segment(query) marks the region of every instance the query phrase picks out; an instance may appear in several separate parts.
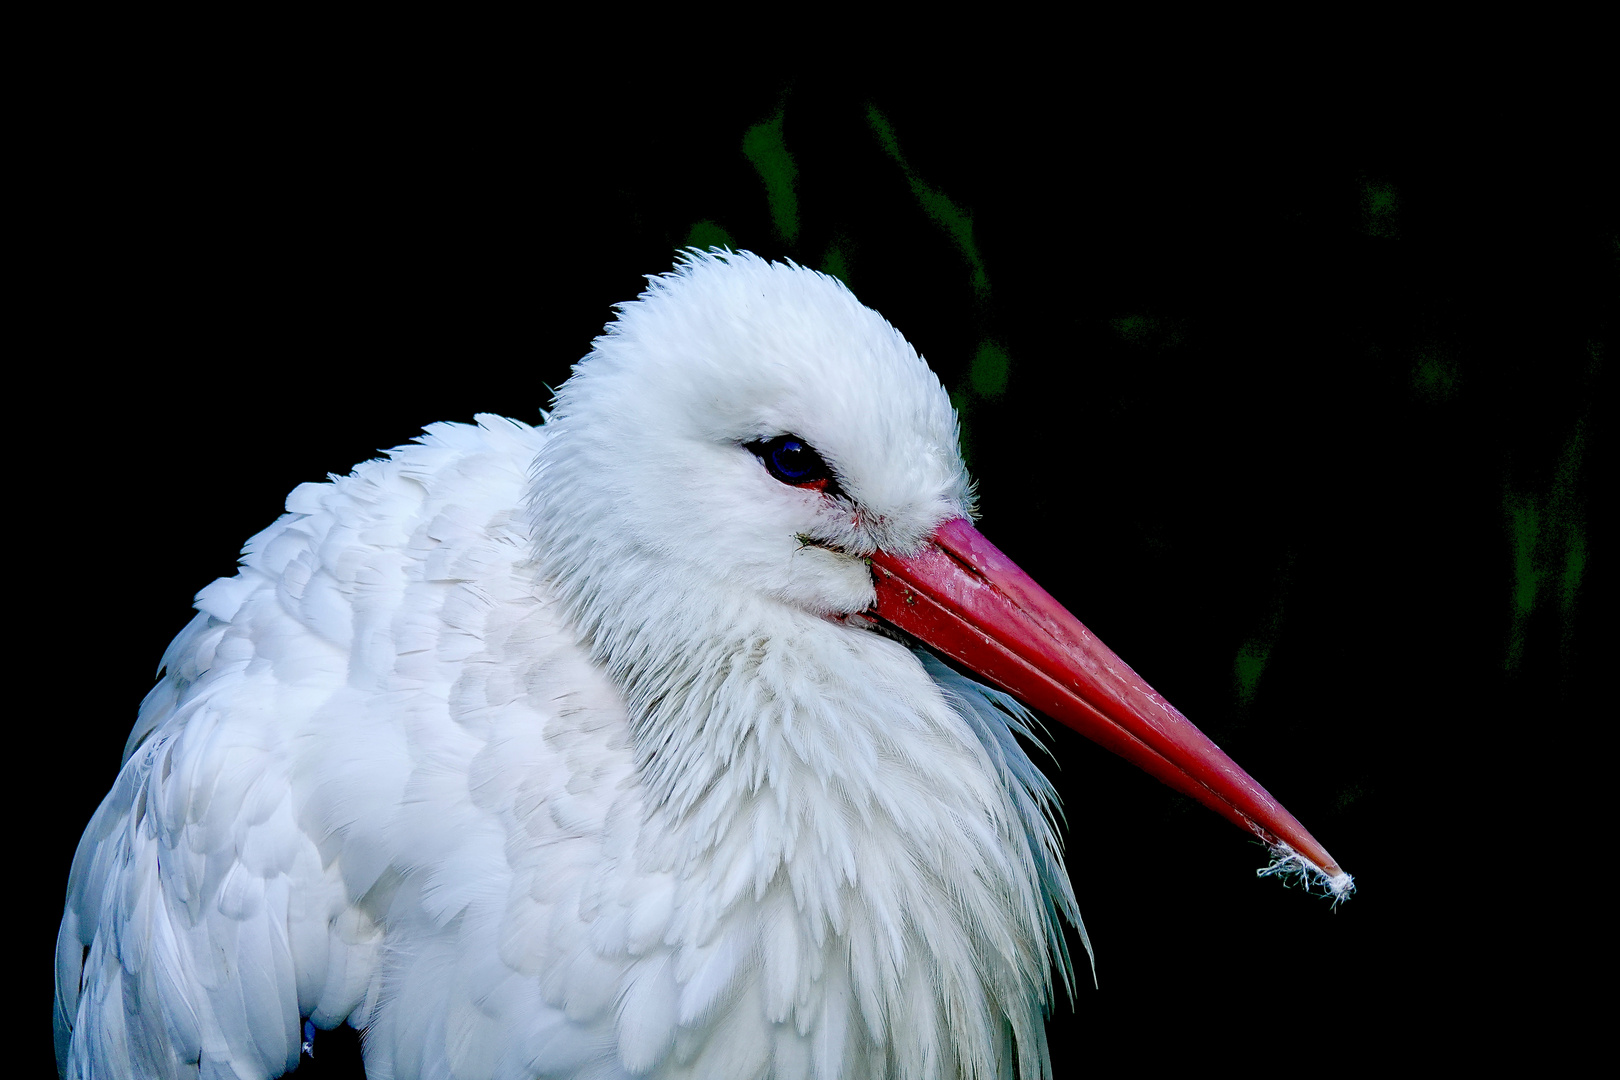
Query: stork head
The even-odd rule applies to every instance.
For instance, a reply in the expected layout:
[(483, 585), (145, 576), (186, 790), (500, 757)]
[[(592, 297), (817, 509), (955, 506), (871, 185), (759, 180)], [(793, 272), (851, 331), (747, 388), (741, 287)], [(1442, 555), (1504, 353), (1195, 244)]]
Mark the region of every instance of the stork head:
[[(627, 680), (653, 668), (660, 688), (641, 692), (645, 708), (682, 683), (666, 674), (692, 642), (677, 640), (685, 627), (727, 628), (760, 620), (792, 628), (866, 612), (1114, 751), (1270, 843), (1281, 861), (1343, 897), (1351, 879), (1283, 807), (970, 525), (971, 488), (959, 454), (954, 410), (935, 376), (897, 331), (829, 276), (744, 253), (691, 254), (620, 313), (559, 393), (537, 464), (535, 532), (540, 565), (607, 666)], [(864, 635), (868, 620), (849, 620), (838, 632)]]
[[(936, 377), (901, 334), (831, 277), (749, 254), (693, 254), (627, 305), (557, 394), (543, 466), (541, 527), (588, 513), (596, 517), (589, 532), (549, 529), (548, 558), (600, 562), (602, 537), (611, 537), (614, 557), (686, 577), (693, 588), (773, 598), (818, 616), (857, 613), (873, 603), (872, 574), (864, 559), (877, 550), (913, 554), (943, 521), (968, 515), (971, 499), (952, 407)], [(593, 552), (572, 550), (571, 536), (589, 535)]]

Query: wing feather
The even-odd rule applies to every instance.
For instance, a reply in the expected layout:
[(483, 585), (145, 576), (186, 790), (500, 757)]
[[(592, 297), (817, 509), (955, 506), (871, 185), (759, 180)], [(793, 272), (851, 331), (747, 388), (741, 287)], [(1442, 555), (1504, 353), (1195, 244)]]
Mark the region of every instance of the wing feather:
[[(479, 427), (436, 425), (421, 441), (330, 483), (301, 485), (287, 500), (289, 514), (248, 542), (239, 574), (202, 590), (196, 618), (176, 637), (132, 730), (121, 775), (88, 827), (76, 857), (58, 943), (56, 1019), (59, 1064), (65, 1074), (272, 1076), (297, 1064), (302, 1016), (326, 1027), (346, 1020), (415, 1032), (380, 1069), (402, 1072), (447, 1059), (441, 1008), (462, 1017), (457, 1056), (473, 1074), (526, 1069), (520, 1038), (486, 1058), (475, 1052), (509, 1004), (536, 1005), (534, 931), (554, 923), (578, 946), (587, 925), (534, 898), (538, 876), (559, 876), (559, 864), (530, 861), (519, 878), (510, 864), (512, 830), (529, 837), (537, 821), (564, 818), (559, 845), (600, 836), (609, 800), (567, 797), (568, 811), (552, 799), (578, 764), (601, 776), (602, 762), (580, 763), (537, 738), (524, 771), (490, 763), (490, 737), (509, 747), (559, 720), (555, 689), (537, 696), (545, 675), (508, 663), (514, 649), (528, 657), (528, 669), (556, 666), (550, 652), (578, 650), (550, 613), (529, 627), (537, 600), (532, 581), (514, 573), (528, 553), (516, 514), (540, 432), (508, 421), (481, 417)], [(607, 1032), (620, 965), (582, 955), (606, 999), (580, 1014)], [(486, 962), (460, 972), (466, 937), (476, 931), (491, 940)], [(562, 1003), (538, 1024), (548, 1044), (568, 1041)], [(562, 880), (593, 857), (576, 851), (559, 863)], [(622, 708), (610, 688), (597, 687), (595, 705)]]

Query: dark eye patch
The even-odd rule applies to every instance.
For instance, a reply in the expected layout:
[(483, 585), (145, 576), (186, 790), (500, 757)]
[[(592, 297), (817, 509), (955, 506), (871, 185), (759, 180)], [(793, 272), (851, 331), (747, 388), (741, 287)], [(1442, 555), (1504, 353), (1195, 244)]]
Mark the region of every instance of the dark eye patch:
[(746, 448), (760, 459), (772, 477), (782, 483), (797, 487), (815, 490), (832, 495), (840, 494), (835, 478), (830, 468), (813, 447), (796, 435), (786, 434), (746, 444)]

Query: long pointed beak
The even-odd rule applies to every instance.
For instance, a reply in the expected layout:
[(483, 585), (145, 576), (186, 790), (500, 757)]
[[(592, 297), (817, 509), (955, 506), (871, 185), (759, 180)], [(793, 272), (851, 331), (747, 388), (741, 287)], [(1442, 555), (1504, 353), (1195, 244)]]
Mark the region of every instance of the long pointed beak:
[(920, 553), (904, 558), (881, 552), (872, 557), (877, 600), (870, 613), (926, 643), (1037, 710), (1069, 726), (1257, 836), (1279, 852), (1283, 862), (1304, 861), (1333, 895), (1343, 897), (1353, 888), (1352, 879), (1285, 808), (1033, 580), (962, 518), (944, 523)]

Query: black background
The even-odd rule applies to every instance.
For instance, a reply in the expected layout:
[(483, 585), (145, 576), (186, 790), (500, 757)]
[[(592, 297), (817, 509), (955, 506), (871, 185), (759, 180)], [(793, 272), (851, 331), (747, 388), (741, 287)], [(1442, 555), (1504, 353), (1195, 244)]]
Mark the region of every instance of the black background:
[[(1380, 48), (1350, 62), (1201, 61), (1120, 39), (1088, 40), (1071, 54), (932, 66), (888, 77), (675, 59), (657, 68), (560, 70), (553, 55), (515, 56), (491, 39), (394, 51), (365, 42), (268, 56), (231, 46), (67, 67), (34, 134), (25, 315), (32, 455), (12, 533), (31, 599), (14, 672), (38, 696), (25, 722), (45, 739), (24, 772), (54, 776), (24, 984), (40, 1004), (73, 843), (112, 780), (137, 703), (195, 594), (279, 511), (286, 492), (408, 440), (426, 423), (492, 412), (532, 421), (603, 323), (686, 243), (717, 241), (842, 272), (858, 296), (905, 332), (962, 402), (984, 531), (1284, 802), (1360, 881), (1341, 908), (1253, 875), (1265, 854), (1230, 825), (1061, 730), (1054, 735), (1074, 885), (1096, 948), (1099, 991), (1085, 983), (1051, 1023), (1058, 1076), (1121, 1053), (1137, 1060), (1316, 1066), (1382, 1053), (1393, 1034), (1444, 1060), (1541, 1028), (1531, 1009), (1567, 994), (1600, 951), (1604, 722), (1597, 703), (1599, 601), (1610, 583), (1607, 408), (1617, 241), (1607, 150), (1578, 67), (1549, 76), (1498, 63), (1442, 71)], [(744, 137), (748, 136), (794, 165), (794, 210), (776, 214)], [(1010, 358), (1002, 390), (972, 371), (982, 341)], [(30, 1052), (46, 1042), (32, 1006), (23, 1027)]]

